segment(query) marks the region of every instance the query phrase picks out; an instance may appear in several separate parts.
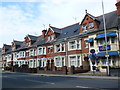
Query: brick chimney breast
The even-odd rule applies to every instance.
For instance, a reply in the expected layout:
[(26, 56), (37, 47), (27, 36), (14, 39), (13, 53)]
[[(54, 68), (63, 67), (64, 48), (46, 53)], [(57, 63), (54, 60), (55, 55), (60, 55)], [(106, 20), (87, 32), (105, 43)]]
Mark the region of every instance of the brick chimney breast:
[(45, 35), (47, 31), (48, 30), (42, 30), (42, 36), (45, 37)]

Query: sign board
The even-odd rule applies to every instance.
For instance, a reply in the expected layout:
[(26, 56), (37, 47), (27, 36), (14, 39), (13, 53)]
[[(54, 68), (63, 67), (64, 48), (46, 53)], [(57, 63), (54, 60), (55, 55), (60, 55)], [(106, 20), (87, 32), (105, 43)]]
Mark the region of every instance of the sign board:
[(110, 45), (107, 45), (107, 47), (106, 46), (106, 45), (103, 46), (99, 46), (99, 51), (106, 51), (106, 48), (108, 49), (107, 50), (111, 50), (111, 49)]
[(91, 49), (90, 51), (91, 53), (95, 53), (95, 49)]

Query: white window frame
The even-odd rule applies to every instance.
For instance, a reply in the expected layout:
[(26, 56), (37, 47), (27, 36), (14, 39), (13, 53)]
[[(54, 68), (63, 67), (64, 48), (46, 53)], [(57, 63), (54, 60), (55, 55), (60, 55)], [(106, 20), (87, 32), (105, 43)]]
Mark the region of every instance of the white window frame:
[[(55, 48), (52, 47), (54, 46), (48, 46), (47, 49), (50, 48), (50, 50)], [(50, 51), (49, 53), (49, 49), (48, 51), (49, 55), (50, 53), (54, 53), (54, 49), (52, 52)]]
[(88, 25), (84, 24), (82, 26), (82, 31), (86, 31), (87, 30), (87, 26)]
[(36, 54), (36, 49), (30, 49), (29, 54), (29, 56), (35, 56)]
[[(39, 47), (38, 50), (38, 55), (45, 55), (46, 53), (46, 48), (44, 47)], [(40, 50), (41, 48), (41, 52), (40, 54)]]
[(60, 57), (55, 57), (55, 63), (56, 67), (61, 67), (61, 62)]
[(84, 38), (85, 48), (89, 48), (88, 38), (86, 38), (85, 40)]
[[(78, 66), (76, 64), (77, 59), (76, 61), (76, 56), (70, 56), (69, 58), (70, 62), (70, 66), (76, 66), (74, 67)], [(74, 57), (74, 58), (73, 59), (73, 57)]]
[[(54, 45), (55, 48), (55, 52), (65, 52), (65, 48), (65, 44), (63, 43), (58, 44)], [(57, 51), (57, 45), (59, 45), (59, 51)], [(62, 50), (62, 47), (64, 48), (64, 50)], [(63, 46), (62, 46), (62, 45), (63, 45)]]
[(94, 29), (94, 22), (90, 22), (89, 25), (89, 29)]
[[(68, 43), (68, 50), (77, 50), (81, 49), (81, 39), (77, 40), (69, 41)], [(75, 41), (73, 42), (75, 42), (74, 46), (76, 47), (73, 49), (71, 47), (71, 42)], [(79, 44), (79, 49), (78, 47)]]
[[(71, 41), (67, 42), (69, 43), (69, 50), (75, 50), (76, 48), (76, 41), (74, 40), (75, 41)], [(74, 44), (70, 44), (73, 42), (74, 42)], [(75, 48), (70, 48), (73, 47)]]
[(51, 39), (51, 37), (49, 35), (47, 39), (48, 39), (49, 42)]
[(51, 40), (54, 40), (55, 39), (55, 35), (53, 33), (51, 36)]
[[(80, 54), (77, 54), (73, 55), (69, 55), (68, 57), (69, 61), (68, 62), (70, 68), (72, 66), (79, 67), (82, 65), (81, 55)], [(70, 57), (75, 57), (75, 65), (71, 65), (71, 61)], [(78, 62), (78, 58), (79, 56), (79, 60)], [(78, 63), (79, 61), (79, 65)]]
[[(60, 44), (56, 44), (58, 45), (55, 45), (55, 52), (60, 52), (61, 51), (60, 47), (61, 49), (61, 45)], [(59, 47), (57, 46), (59, 45)]]
[[(56, 67), (62, 67), (65, 66), (65, 56), (58, 56), (58, 57), (56, 57), (54, 59), (55, 60), (55, 65)], [(63, 62), (64, 62), (64, 65), (63, 65)], [(59, 60), (57, 61), (57, 60)], [(60, 61), (58, 62), (58, 61)], [(64, 59), (63, 58), (64, 58)]]

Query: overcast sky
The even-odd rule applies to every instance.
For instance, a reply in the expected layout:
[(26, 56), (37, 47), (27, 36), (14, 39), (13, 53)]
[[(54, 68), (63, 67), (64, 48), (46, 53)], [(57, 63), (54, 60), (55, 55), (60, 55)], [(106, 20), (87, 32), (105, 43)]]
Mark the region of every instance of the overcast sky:
[[(13, 40), (18, 40), (23, 41), (25, 36), (28, 34), (37, 35), (41, 35), (41, 31), (45, 28), (49, 28), (48, 27), (50, 23), (52, 27), (53, 26), (60, 28), (73, 24), (77, 22), (81, 22), (85, 15), (85, 9), (87, 9), (88, 13), (92, 14), (93, 16), (97, 16), (102, 15), (102, 9), (101, 0), (0, 0), (0, 47), (4, 46), (3, 45), (3, 43), (10, 44)], [(116, 10), (115, 4), (116, 2), (116, 0), (104, 0), (104, 4), (105, 12), (106, 13)]]

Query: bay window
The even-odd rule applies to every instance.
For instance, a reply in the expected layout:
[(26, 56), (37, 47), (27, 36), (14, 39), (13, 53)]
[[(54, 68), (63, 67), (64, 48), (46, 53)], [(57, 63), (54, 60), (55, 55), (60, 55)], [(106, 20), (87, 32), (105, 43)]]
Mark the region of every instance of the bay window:
[(55, 57), (55, 61), (56, 67), (61, 67), (65, 66), (65, 57), (63, 56), (58, 56), (60, 57)]
[(70, 66), (76, 66), (76, 56), (71, 56), (70, 59)]
[(56, 58), (56, 66), (59, 67), (60, 67), (60, 57)]

